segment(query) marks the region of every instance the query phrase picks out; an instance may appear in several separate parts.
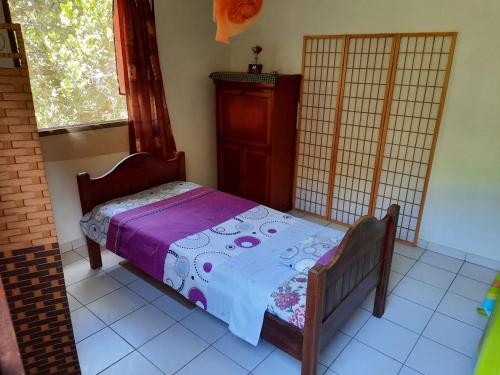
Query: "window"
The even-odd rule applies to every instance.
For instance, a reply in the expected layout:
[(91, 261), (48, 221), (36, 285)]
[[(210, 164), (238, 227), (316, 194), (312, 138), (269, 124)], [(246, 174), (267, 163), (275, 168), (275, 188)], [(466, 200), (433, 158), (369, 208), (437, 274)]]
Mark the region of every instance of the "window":
[(12, 21), (22, 25), (27, 55), (37, 122), (40, 129), (54, 127), (78, 125), (127, 119), (126, 98), (118, 93), (113, 35), (112, 0), (9, 0)]

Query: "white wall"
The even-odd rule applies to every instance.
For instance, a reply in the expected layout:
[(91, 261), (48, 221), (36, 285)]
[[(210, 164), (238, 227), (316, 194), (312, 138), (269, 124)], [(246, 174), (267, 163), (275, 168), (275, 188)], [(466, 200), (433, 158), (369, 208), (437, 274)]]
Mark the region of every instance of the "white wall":
[[(212, 40), (216, 30), (211, 17), (211, 1), (187, 0), (156, 1), (157, 35), (162, 71), (174, 134), (178, 149), (187, 152), (187, 172), (189, 180), (210, 186), (216, 186), (216, 158), (215, 137), (214, 86), (208, 76), (211, 71), (228, 69), (229, 57), (229, 49)], [(45, 159), (49, 186), (53, 203), (56, 227), (60, 243), (65, 244), (83, 237), (78, 223), (81, 216), (81, 212), (75, 176), (78, 172), (87, 171), (93, 176), (99, 175), (107, 170), (128, 153), (127, 127), (121, 127), (45, 137), (40, 138)]]
[(231, 41), (231, 70), (245, 70), (252, 57), (250, 47), (256, 44), (263, 45), (262, 62), (266, 71), (277, 70), (284, 73), (298, 73), (301, 69), (302, 36), (306, 34), (335, 34), (358, 33), (439, 31), (459, 31), (454, 62), (429, 186), (420, 235), (421, 239), (431, 242), (431, 247), (437, 249), (457, 249), (500, 261), (500, 23), (498, 19), (500, 4), (499, 0), (417, 0), (267, 0), (257, 22), (244, 33)]

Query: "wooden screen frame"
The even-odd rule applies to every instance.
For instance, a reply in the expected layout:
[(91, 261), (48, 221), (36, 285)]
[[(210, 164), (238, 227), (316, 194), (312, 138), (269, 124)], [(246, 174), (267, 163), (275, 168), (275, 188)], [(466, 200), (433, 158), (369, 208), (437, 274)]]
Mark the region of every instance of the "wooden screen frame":
[(343, 39), (342, 63), (337, 92), (333, 129), (333, 140), (331, 146), (330, 165), (326, 214), (322, 215), (310, 212), (297, 207), (297, 186), (300, 136), (303, 128), (302, 117), (303, 105), (304, 79), (301, 84), (301, 94), (297, 130), (294, 184), (293, 188), (294, 194), (293, 206), (295, 210), (305, 212), (309, 215), (319, 217), (340, 225), (350, 226), (346, 223), (332, 219), (334, 188), (342, 112), (342, 103), (344, 99), (349, 43), (353, 38), (392, 38), (392, 47), (382, 113), (374, 170), (374, 176), (371, 188), (369, 203), (369, 215), (374, 215), (380, 186), (382, 166), (387, 137), (391, 107), (393, 102), (393, 95), (400, 51), (401, 39), (407, 37), (450, 37), (451, 40), (440, 98), (439, 106), (437, 112), (427, 168), (425, 174), (420, 204), (413, 241), (397, 239), (401, 242), (416, 246), (418, 240), (428, 187), (431, 170), (444, 107), (458, 32), (417, 32), (415, 33), (393, 33), (318, 35), (304, 35), (303, 40), (302, 63), (302, 74), (305, 78), (306, 47), (309, 40), (316, 39)]

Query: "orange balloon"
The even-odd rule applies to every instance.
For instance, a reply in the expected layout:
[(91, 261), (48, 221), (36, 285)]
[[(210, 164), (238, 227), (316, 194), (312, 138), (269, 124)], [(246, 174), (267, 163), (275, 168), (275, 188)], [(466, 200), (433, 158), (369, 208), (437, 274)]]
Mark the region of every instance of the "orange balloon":
[(262, 7), (263, 0), (214, 0), (213, 6), (214, 8), (214, 20), (217, 24), (217, 31), (215, 39), (218, 41), (229, 44), (229, 37), (239, 34), (247, 28), (256, 18)]

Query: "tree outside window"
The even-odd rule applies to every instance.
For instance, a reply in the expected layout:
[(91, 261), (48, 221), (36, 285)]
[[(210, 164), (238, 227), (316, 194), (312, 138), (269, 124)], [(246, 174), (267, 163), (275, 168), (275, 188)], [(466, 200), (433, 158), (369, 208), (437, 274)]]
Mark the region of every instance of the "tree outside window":
[(126, 119), (127, 115), (125, 96), (119, 95), (116, 70), (113, 33), (112, 4), (113, 0), (9, 0), (12, 22), (21, 24), (24, 36), (37, 122), (39, 128), (45, 128), (86, 124)]

